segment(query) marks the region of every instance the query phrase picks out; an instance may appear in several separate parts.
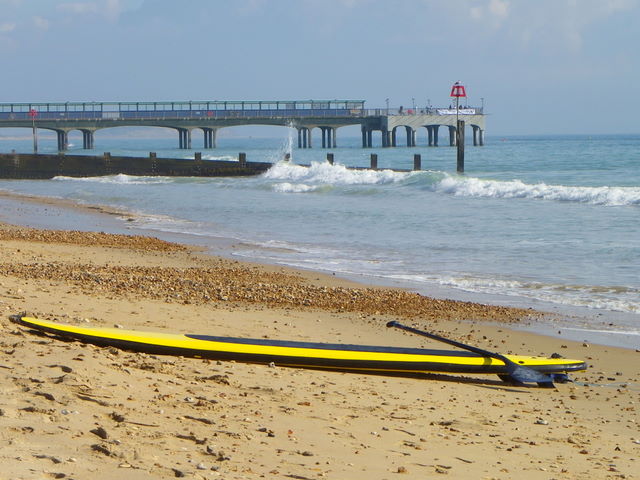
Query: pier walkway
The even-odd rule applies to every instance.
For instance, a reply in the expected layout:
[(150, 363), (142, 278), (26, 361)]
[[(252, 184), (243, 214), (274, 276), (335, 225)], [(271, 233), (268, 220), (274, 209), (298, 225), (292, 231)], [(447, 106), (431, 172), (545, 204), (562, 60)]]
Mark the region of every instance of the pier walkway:
[(15, 128), (46, 129), (57, 133), (58, 151), (67, 151), (69, 131), (79, 130), (83, 136), (83, 149), (93, 149), (95, 132), (102, 129), (120, 127), (164, 127), (177, 131), (179, 149), (192, 149), (192, 131), (202, 130), (205, 149), (215, 148), (217, 132), (221, 128), (246, 125), (271, 125), (296, 128), (298, 148), (313, 148), (312, 130), (321, 130), (321, 148), (337, 148), (337, 128), (360, 124), (362, 135), (362, 148), (373, 147), (374, 132), (379, 132), (382, 147), (393, 147), (401, 145), (398, 137), (404, 129), (407, 147), (416, 146), (418, 133), (422, 127), (426, 129), (426, 145), (438, 146), (439, 127), (443, 126), (449, 129), (449, 145), (455, 146), (456, 116), (460, 117), (473, 131), (473, 145), (484, 145), (485, 116), (481, 108), (465, 108), (457, 111), (450, 108), (400, 109), (366, 109), (362, 100), (294, 100), (288, 101), (186, 101), (164, 102), (75, 102), (53, 103), (0, 103), (0, 127)]

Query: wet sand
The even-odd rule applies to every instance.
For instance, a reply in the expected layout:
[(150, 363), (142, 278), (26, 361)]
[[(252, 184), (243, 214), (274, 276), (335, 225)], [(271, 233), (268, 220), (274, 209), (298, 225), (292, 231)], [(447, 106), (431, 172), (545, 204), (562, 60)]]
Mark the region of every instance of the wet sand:
[[(638, 478), (640, 446), (638, 414), (640, 395), (640, 352), (540, 336), (509, 328), (539, 314), (529, 310), (432, 299), (398, 289), (371, 288), (317, 273), (233, 261), (206, 255), (194, 248), (147, 237), (33, 229), (0, 224), (0, 307), (2, 395), (0, 399), (0, 478), (205, 478), (389, 479), (398, 478), (560, 479)], [(576, 382), (547, 389), (508, 386), (493, 376), (470, 377), (435, 375), (414, 378), (303, 370), (126, 352), (38, 335), (9, 321), (8, 315), (25, 311), (40, 317), (69, 323), (160, 331), (352, 343), (440, 348), (444, 345), (384, 327), (393, 318), (476, 346), (505, 353), (560, 355), (587, 360), (592, 368), (572, 376)]]

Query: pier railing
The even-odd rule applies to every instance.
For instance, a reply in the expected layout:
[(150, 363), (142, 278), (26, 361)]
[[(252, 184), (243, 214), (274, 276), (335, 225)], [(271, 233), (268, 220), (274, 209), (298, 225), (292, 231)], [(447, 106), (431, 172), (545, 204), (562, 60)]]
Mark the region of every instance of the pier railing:
[[(379, 116), (402, 115), (455, 115), (456, 111), (455, 107), (439, 107), (411, 108), (407, 109), (400, 107), (396, 107), (392, 108), (388, 108), (366, 109), (362, 110), (362, 116)], [(481, 115), (483, 114), (483, 108), (467, 106), (458, 109), (458, 114), (468, 115), (472, 114)]]
[(53, 103), (0, 103), (0, 122), (5, 121), (44, 120), (48, 121), (89, 120), (143, 120), (204, 119), (266, 118), (357, 117), (377, 117), (393, 115), (426, 115), (483, 114), (482, 108), (474, 107), (465, 107), (458, 110), (442, 107), (408, 108), (387, 108), (365, 109), (363, 100), (340, 100), (322, 101), (310, 100), (308, 101), (195, 101), (183, 102), (75, 102)]

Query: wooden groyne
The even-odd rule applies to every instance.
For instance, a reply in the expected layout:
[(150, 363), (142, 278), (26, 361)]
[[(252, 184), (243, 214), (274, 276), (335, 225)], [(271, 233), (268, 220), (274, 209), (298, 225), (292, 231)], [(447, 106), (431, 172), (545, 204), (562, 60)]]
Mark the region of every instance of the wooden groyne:
[(259, 175), (269, 169), (273, 164), (265, 162), (248, 162), (245, 155), (240, 154), (237, 161), (217, 161), (202, 160), (200, 152), (196, 154), (194, 159), (159, 158), (152, 151), (148, 157), (134, 157), (112, 156), (108, 151), (101, 156), (50, 154), (34, 154), (0, 153), (0, 178), (9, 179), (50, 179), (57, 176), (82, 177), (89, 177), (122, 174), (138, 176), (171, 176), (218, 177)]
[[(53, 154), (36, 154), (0, 153), (0, 179), (50, 179), (57, 176), (80, 177), (89, 177), (122, 174), (137, 176), (216, 177), (247, 176), (259, 175), (272, 167), (274, 163), (264, 162), (251, 162), (246, 160), (246, 153), (240, 152), (237, 161), (203, 160), (200, 152), (196, 152), (193, 159), (158, 158), (154, 152), (150, 152), (149, 157), (134, 157), (112, 156), (108, 151), (101, 156)], [(345, 167), (350, 170), (378, 170), (378, 154), (371, 153), (369, 167)], [(413, 154), (413, 171), (422, 170), (422, 159), (420, 154)], [(464, 151), (461, 156), (458, 152), (458, 173), (464, 170)], [(334, 165), (334, 153), (327, 153), (326, 159), (329, 164)], [(385, 168), (397, 172), (407, 172), (412, 171), (407, 169)], [(290, 161), (290, 154), (285, 154), (284, 161)], [(307, 164), (297, 164), (303, 167), (311, 167)]]

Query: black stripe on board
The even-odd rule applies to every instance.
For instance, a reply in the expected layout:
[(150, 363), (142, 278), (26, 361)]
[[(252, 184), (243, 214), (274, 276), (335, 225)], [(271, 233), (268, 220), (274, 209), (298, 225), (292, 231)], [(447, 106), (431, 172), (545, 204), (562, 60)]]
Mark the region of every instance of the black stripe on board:
[(190, 334), (184, 335), (189, 338), (206, 341), (250, 345), (269, 346), (326, 350), (351, 351), (363, 352), (384, 353), (426, 355), (463, 357), (481, 357), (481, 355), (472, 352), (462, 351), (397, 347), (385, 346), (374, 346), (347, 344), (338, 344), (315, 342), (289, 341), (285, 340), (263, 339), (238, 338), (234, 337), (224, 337)]

